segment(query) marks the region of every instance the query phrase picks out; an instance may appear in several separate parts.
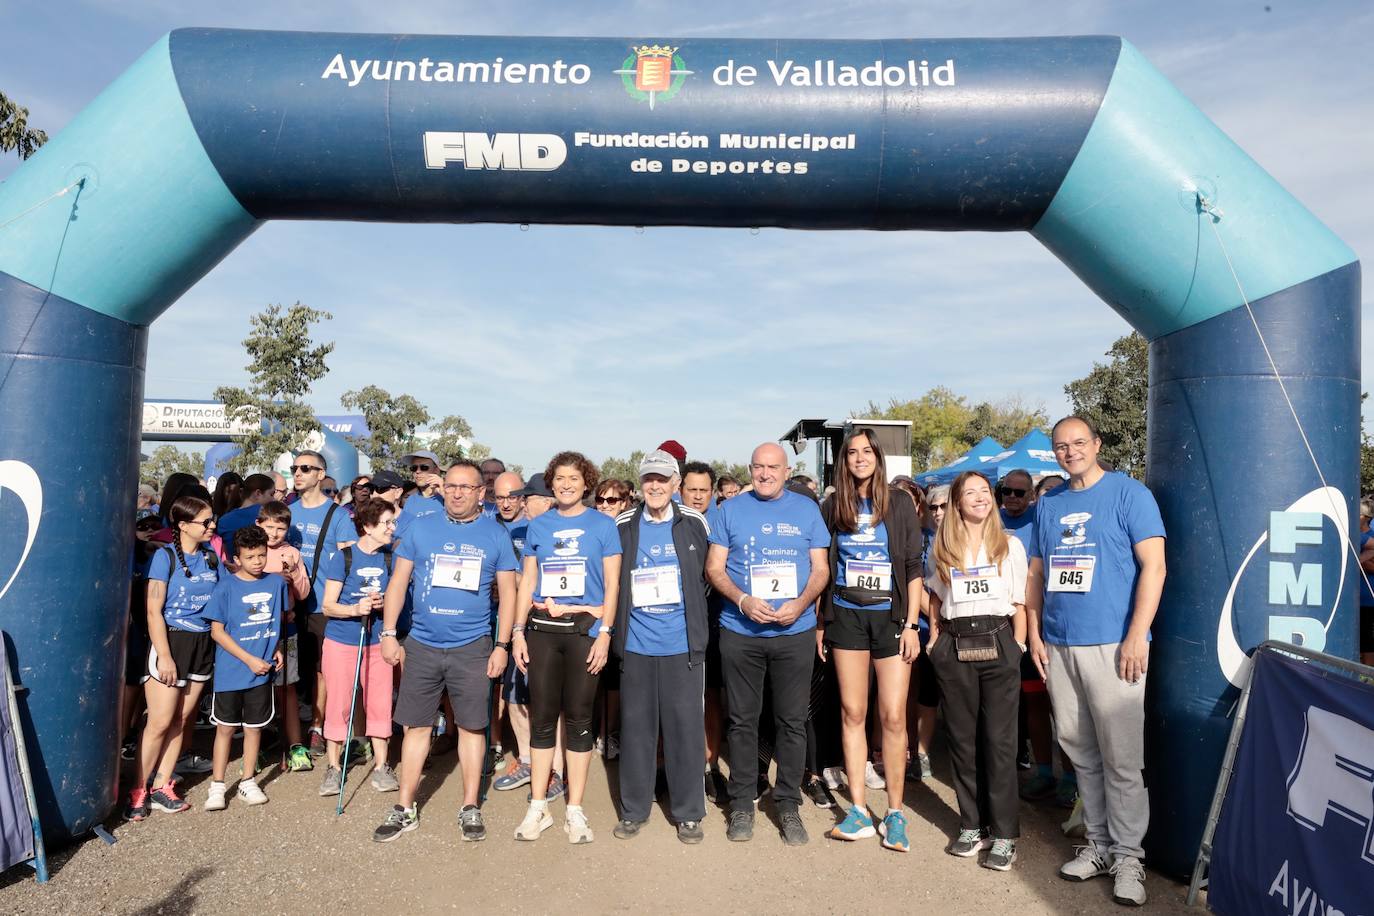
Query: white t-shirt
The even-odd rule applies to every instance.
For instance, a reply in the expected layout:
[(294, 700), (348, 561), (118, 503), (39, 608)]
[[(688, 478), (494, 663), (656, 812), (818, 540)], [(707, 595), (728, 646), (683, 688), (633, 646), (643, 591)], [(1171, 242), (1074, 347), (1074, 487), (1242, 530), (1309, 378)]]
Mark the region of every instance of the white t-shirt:
[[(1016, 537), (1008, 537), (1008, 552), (991, 584), (998, 593), (994, 598), (951, 601), (951, 588), (934, 569), (929, 570), (925, 582), (927, 588), (941, 600), (941, 619), (952, 619), (979, 616), (1012, 616), (1015, 612), (1015, 605), (1024, 605), (1028, 566), (1025, 548)], [(969, 569), (990, 565), (984, 547), (980, 544), (977, 556)], [(934, 563), (934, 550), (928, 554), (930, 564)]]

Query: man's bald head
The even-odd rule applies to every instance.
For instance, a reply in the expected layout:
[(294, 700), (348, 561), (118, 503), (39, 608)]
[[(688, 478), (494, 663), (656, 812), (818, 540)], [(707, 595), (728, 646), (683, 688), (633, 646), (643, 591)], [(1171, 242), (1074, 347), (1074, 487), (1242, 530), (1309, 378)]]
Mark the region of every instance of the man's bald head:
[(502, 520), (510, 522), (518, 518), (524, 506), (524, 498), (515, 494), (524, 488), (524, 482), (518, 473), (507, 471), (499, 474), (495, 479), (492, 489), (492, 498), (495, 503), (498, 514)]
[(787, 479), (789, 467), (786, 452), (776, 443), (763, 443), (756, 448), (751, 457), (750, 471), (755, 493), (762, 499), (774, 499), (780, 495)]

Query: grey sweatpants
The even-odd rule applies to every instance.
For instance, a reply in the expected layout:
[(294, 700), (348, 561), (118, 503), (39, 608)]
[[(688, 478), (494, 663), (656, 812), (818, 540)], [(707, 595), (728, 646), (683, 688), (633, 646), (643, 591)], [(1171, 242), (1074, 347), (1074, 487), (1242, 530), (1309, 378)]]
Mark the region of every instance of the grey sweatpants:
[(1143, 737), (1145, 677), (1133, 685), (1118, 676), (1118, 644), (1066, 646), (1047, 644), (1048, 659), (1047, 684), (1060, 743), (1073, 765), (1082, 802), (1086, 838), (1105, 856), (1144, 856), (1142, 844), (1149, 820), (1148, 793), (1143, 781), (1144, 742)]

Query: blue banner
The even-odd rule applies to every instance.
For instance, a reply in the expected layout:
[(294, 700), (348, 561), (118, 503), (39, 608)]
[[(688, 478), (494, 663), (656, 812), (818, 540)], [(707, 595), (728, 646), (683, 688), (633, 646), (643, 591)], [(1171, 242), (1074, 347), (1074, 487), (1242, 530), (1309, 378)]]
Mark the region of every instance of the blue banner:
[(1228, 792), (1213, 841), (1208, 903), (1215, 912), (1226, 914), (1286, 913), (1295, 916), (1355, 916), (1374, 912), (1374, 685), (1263, 649), (1257, 651), (1247, 717)]
[(14, 865), (34, 858), (34, 838), (32, 817), (28, 807), (15, 737), (15, 730), (22, 726), (11, 719), (9, 703), (5, 693), (11, 680), (4, 640), (0, 638), (0, 676), (5, 679), (0, 685), (0, 873)]

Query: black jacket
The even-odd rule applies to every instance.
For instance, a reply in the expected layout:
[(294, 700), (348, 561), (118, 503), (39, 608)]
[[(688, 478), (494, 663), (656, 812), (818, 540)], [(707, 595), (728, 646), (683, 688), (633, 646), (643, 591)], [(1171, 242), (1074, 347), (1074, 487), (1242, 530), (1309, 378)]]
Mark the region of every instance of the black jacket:
[[(914, 503), (909, 494), (899, 488), (889, 487), (888, 508), (883, 520), (888, 534), (888, 550), (893, 569), (891, 616), (895, 622), (906, 622), (908, 600), (907, 589), (909, 580), (923, 577), (923, 564), (924, 536)], [(828, 622), (834, 619), (833, 599), (836, 584), (844, 582), (838, 575), (839, 552), (837, 542), (839, 533), (835, 524), (835, 498), (832, 494), (821, 506), (822, 517), (831, 533), (829, 552), (831, 583), (822, 595), (820, 602), (823, 619)]]
[[(688, 640), (690, 666), (704, 663), (708, 639), (707, 586), (704, 570), (708, 548), (708, 525), (703, 514), (674, 502), (670, 502), (672, 537), (680, 570)], [(618, 605), (612, 642), (615, 653), (623, 659), (631, 622), (631, 572), (635, 568), (638, 552), (640, 520), (646, 508), (642, 506), (623, 513), (616, 520), (623, 550)]]

